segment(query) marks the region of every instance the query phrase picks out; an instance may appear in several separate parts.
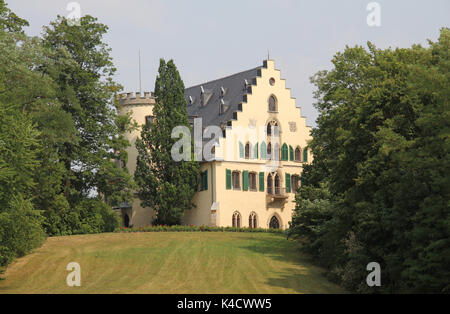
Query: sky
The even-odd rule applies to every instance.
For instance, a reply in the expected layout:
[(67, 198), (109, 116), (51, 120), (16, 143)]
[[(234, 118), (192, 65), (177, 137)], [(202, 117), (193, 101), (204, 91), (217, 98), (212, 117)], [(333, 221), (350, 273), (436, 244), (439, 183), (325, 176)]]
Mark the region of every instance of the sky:
[[(112, 55), (117, 71), (115, 79), (124, 87), (124, 92), (139, 91), (139, 68), (138, 55), (141, 50), (142, 91), (153, 91), (160, 58), (173, 59), (179, 70), (186, 87), (202, 83), (259, 66), (270, 55), (289, 88), (309, 126), (314, 126), (318, 114), (313, 105), (315, 101), (313, 97), (314, 85), (310, 83), (310, 77), (320, 70), (331, 69), (331, 60), (336, 52), (344, 50), (346, 46), (365, 45), (369, 41), (381, 48), (410, 47), (413, 43), (427, 46), (428, 40), (436, 41), (441, 27), (450, 27), (450, 0), (378, 0), (379, 11), (367, 7), (371, 0), (309, 0), (221, 0), (80, 0), (76, 1), (58, 0), (6, 0), (10, 9), (21, 17), (29, 21), (30, 25), (26, 30), (28, 35), (41, 35), (43, 26), (56, 19), (57, 15), (67, 16), (76, 12), (66, 7), (71, 1), (79, 4), (81, 15), (93, 15), (110, 28), (104, 40), (112, 49)], [(368, 15), (372, 17), (377, 13), (379, 24), (371, 27), (367, 21)]]

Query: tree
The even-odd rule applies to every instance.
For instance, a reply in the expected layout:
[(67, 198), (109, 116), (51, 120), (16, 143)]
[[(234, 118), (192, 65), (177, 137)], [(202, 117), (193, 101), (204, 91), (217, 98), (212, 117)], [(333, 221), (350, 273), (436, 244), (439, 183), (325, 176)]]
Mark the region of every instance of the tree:
[(7, 265), (13, 258), (22, 256), (43, 242), (45, 235), (41, 227), (42, 217), (39, 212), (35, 210), (31, 201), (36, 183), (33, 179), (33, 175), (39, 164), (38, 154), (42, 148), (39, 138), (39, 132), (33, 124), (30, 116), (21, 112), (12, 106), (0, 103), (0, 266)]
[(130, 201), (132, 197), (132, 178), (126, 169), (113, 162), (118, 159), (121, 165), (127, 161), (126, 149), (129, 145), (123, 134), (131, 129), (130, 117), (118, 115), (117, 104), (114, 100), (114, 96), (121, 87), (113, 81), (113, 76), (116, 70), (110, 56), (110, 49), (103, 41), (103, 36), (107, 31), (107, 26), (97, 22), (96, 18), (89, 16), (85, 16), (80, 19), (80, 26), (70, 26), (65, 17), (60, 17), (49, 26), (44, 28), (43, 42), (45, 47), (56, 53), (50, 57), (54, 62), (42, 68), (42, 72), (52, 77), (58, 87), (56, 96), (64, 111), (72, 117), (76, 128), (76, 138), (70, 141), (65, 141), (59, 152), (59, 158), (63, 163), (68, 174), (64, 179), (64, 193), (70, 204), (75, 204), (95, 192), (99, 193), (109, 200), (113, 199), (117, 202)]
[(141, 134), (141, 139), (136, 142), (136, 147), (138, 151), (137, 164), (135, 175), (135, 180), (139, 187), (139, 196), (142, 201), (142, 206), (150, 206), (156, 211), (157, 215), (156, 223), (163, 224), (179, 224), (185, 211), (193, 207), (192, 199), (197, 189), (199, 177), (199, 164), (195, 161), (174, 161), (171, 156), (171, 150), (176, 140), (171, 137), (172, 130), (178, 126), (184, 126), (190, 128), (187, 112), (187, 106), (184, 94), (184, 84), (173, 61), (166, 62), (161, 58), (154, 91), (156, 102), (153, 108), (154, 122), (149, 125), (144, 125)]
[(13, 12), (7, 7), (7, 5), (4, 0), (0, 0), (0, 32), (19, 33), (23, 32), (23, 27), (25, 26), (29, 26), (29, 22), (25, 20), (20, 18)]
[[(430, 48), (415, 46), (408, 49), (381, 50), (368, 43), (368, 51), (361, 47), (347, 48), (332, 59), (334, 69), (317, 73), (311, 80), (317, 85), (316, 105), (320, 113), (310, 146), (314, 155), (313, 165), (304, 171), (304, 191), (297, 196), (297, 205), (292, 225), (292, 235), (303, 240), (306, 250), (319, 257), (335, 279), (349, 289), (361, 292), (374, 292), (365, 285), (365, 265), (373, 261), (380, 262), (383, 274), (383, 285), (378, 290), (386, 292), (448, 292), (450, 253), (450, 214), (448, 205), (450, 184), (448, 174), (450, 170), (449, 121), (449, 63), (450, 29), (442, 29), (439, 41), (435, 43), (430, 42)], [(329, 197), (324, 194), (318, 198), (323, 206), (312, 207), (309, 192), (325, 186), (330, 193)]]

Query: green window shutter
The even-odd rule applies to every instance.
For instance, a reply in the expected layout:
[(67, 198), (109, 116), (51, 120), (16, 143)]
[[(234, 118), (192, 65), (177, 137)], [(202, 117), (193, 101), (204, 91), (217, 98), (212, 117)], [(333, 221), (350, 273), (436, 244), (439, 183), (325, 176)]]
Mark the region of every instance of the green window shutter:
[(231, 170), (227, 169), (226, 170), (226, 189), (231, 189), (232, 185), (232, 175)]
[(265, 184), (264, 181), (265, 174), (264, 172), (260, 172), (259, 175), (259, 191), (264, 191)]
[(285, 175), (285, 179), (286, 193), (290, 193), (291, 191), (291, 178), (290, 174), (286, 173)]
[(240, 158), (244, 158), (244, 146), (240, 141), (239, 143), (239, 156)]
[(242, 172), (243, 189), (244, 191), (248, 191), (249, 185), (249, 172), (245, 170), (245, 171)]
[(253, 158), (256, 159), (258, 159), (258, 143), (256, 143), (254, 147), (254, 154)]
[(304, 148), (303, 153), (303, 162), (308, 162), (308, 152), (307, 148)]
[(265, 142), (263, 141), (261, 145), (260, 152), (261, 150), (261, 159), (267, 159), (267, 148)]
[(208, 190), (208, 171), (207, 169), (204, 173), (204, 183), (203, 187), (204, 185), (204, 190)]
[(282, 146), (281, 153), (281, 160), (283, 161), (287, 161), (288, 159), (288, 148), (285, 142)]
[(293, 161), (294, 159), (294, 151), (292, 146), (289, 146), (289, 157), (290, 161)]

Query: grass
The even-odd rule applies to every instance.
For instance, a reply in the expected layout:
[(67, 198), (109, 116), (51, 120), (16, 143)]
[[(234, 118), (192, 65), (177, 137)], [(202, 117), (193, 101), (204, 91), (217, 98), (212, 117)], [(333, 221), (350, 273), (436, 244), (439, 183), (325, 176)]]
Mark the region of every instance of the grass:
[[(11, 293), (173, 293), (179, 294), (188, 293), (340, 293), (345, 291), (327, 280), (323, 275), (323, 270), (315, 266), (298, 252), (297, 243), (277, 234), (260, 233), (204, 232), (166, 232), (162, 233), (116, 233), (93, 235), (83, 235), (48, 238), (44, 245), (31, 254), (19, 259), (9, 266), (4, 275), (6, 279), (0, 281), (0, 294)], [(67, 287), (66, 276), (70, 273), (66, 269), (68, 262), (78, 262), (81, 267), (81, 287)]]

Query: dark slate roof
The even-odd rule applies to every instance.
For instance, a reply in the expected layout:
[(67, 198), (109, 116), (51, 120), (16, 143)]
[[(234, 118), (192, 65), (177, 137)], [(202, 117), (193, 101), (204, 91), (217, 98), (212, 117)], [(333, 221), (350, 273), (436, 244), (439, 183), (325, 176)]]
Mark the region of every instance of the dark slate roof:
[[(199, 117), (203, 118), (202, 123), (204, 127), (211, 125), (221, 126), (222, 123), (226, 123), (233, 119), (233, 112), (241, 110), (241, 104), (246, 100), (246, 94), (251, 93), (251, 85), (256, 83), (256, 77), (260, 75), (260, 71), (261, 67), (257, 67), (252, 69), (234, 74), (226, 77), (190, 87), (185, 89), (185, 95), (188, 106), (188, 114), (190, 118)], [(224, 103), (228, 109), (221, 114), (220, 111), (221, 103)], [(221, 93), (222, 88), (226, 91), (222, 98)], [(245, 84), (246, 79), (248, 83), (247, 90)], [(190, 96), (194, 100), (191, 105)], [(204, 91), (203, 96), (201, 91), (202, 87)], [(206, 104), (202, 106), (202, 100)]]

